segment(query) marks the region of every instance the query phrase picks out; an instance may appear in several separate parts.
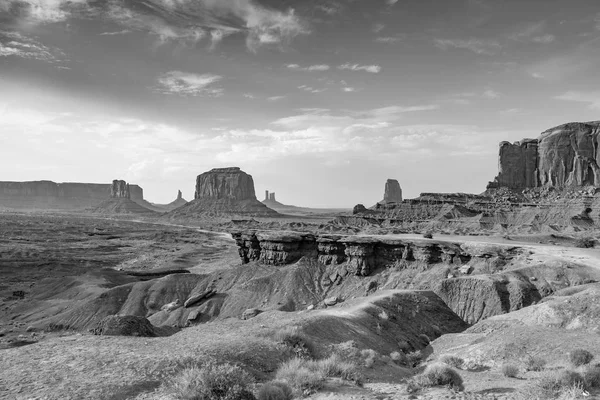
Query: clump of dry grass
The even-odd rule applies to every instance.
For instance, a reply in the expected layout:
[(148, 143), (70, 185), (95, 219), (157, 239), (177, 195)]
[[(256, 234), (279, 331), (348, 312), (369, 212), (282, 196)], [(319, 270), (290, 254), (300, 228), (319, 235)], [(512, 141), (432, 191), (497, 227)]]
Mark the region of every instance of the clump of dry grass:
[(351, 361), (343, 360), (338, 354), (334, 354), (327, 358), (319, 360), (309, 360), (298, 358), (292, 359), (280, 366), (276, 374), (276, 379), (287, 383), (304, 394), (310, 394), (316, 392), (323, 386), (324, 380), (328, 377), (339, 377), (345, 380), (352, 381), (358, 385), (362, 385), (362, 377), (357, 364)]
[(586, 387), (591, 388), (600, 388), (600, 365), (593, 366), (588, 366), (583, 369), (582, 374)]
[(538, 356), (530, 356), (532, 355), (525, 357), (524, 364), (527, 371), (543, 371), (547, 362), (546, 360)]
[(394, 351), (389, 355), (392, 360), (393, 361), (398, 364), (402, 364), (406, 363), (407, 359), (407, 358), (403, 353), (396, 351)]
[(271, 381), (273, 382), (268, 382), (262, 385), (258, 392), (257, 400), (293, 400), (293, 393), (291, 387), (287, 383), (278, 381)]
[(582, 349), (576, 349), (569, 353), (569, 362), (576, 367), (589, 364), (592, 360), (594, 358), (593, 354), (586, 350)]
[(464, 362), (465, 361), (461, 358), (453, 355), (448, 354), (444, 354), (439, 357), (439, 361), (452, 367), (459, 369), (463, 366)]
[(407, 391), (412, 392), (419, 390), (426, 387), (439, 386), (448, 386), (453, 389), (462, 391), (464, 389), (463, 380), (459, 373), (448, 365), (440, 362), (429, 364), (421, 374), (417, 375), (410, 380), (407, 385)]
[(366, 368), (370, 368), (374, 365), (376, 360), (377, 354), (374, 350), (370, 349), (363, 349), (360, 354), (364, 359), (365, 366)]
[(531, 383), (531, 384), (519, 390), (521, 398), (535, 400), (562, 399), (565, 400), (578, 398), (572, 396), (583, 391), (585, 387), (584, 378), (577, 372), (569, 370), (563, 370), (558, 372), (554, 371), (545, 374)]
[(177, 398), (184, 400), (251, 400), (255, 398), (249, 388), (254, 381), (252, 377), (240, 367), (228, 364), (218, 364), (210, 362), (201, 367), (193, 366), (184, 369), (167, 381), (166, 390)]
[(423, 358), (421, 351), (417, 350), (415, 351), (406, 353), (406, 357), (407, 361), (409, 367), (415, 367), (419, 365)]
[(517, 377), (519, 373), (519, 369), (517, 365), (511, 363), (507, 363), (502, 365), (501, 369), (504, 376), (513, 378)]
[(282, 343), (291, 348), (295, 357), (302, 358), (315, 358), (317, 355), (317, 347), (313, 341), (296, 327), (286, 327), (274, 333), (274, 339), (279, 342)]

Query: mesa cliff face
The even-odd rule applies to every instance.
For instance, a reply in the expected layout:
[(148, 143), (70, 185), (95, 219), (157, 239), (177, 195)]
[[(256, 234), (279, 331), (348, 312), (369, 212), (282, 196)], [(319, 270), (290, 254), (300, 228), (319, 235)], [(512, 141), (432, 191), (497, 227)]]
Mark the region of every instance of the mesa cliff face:
[(382, 203), (398, 203), (402, 202), (402, 190), (398, 181), (394, 179), (387, 179), (385, 186), (384, 197)]
[(542, 187), (596, 186), (600, 186), (600, 155), (598, 151), (598, 143), (600, 139), (600, 121), (584, 123), (569, 123), (552, 128), (544, 132), (536, 139), (526, 139), (512, 144), (508, 142), (501, 142), (499, 153), (499, 173), (495, 180), (488, 185), (489, 188), (504, 187), (519, 189)]
[[(7, 182), (0, 182), (0, 207), (5, 207), (19, 209), (81, 209), (94, 206), (111, 197), (112, 184), (74, 183), (57, 183), (49, 181)], [(129, 185), (130, 198), (135, 201), (144, 201), (142, 188), (137, 185)]]
[(168, 218), (194, 218), (200, 216), (207, 217), (222, 217), (234, 215), (249, 216), (279, 216), (279, 214), (256, 199), (253, 177), (237, 167), (228, 168), (216, 168), (197, 176), (194, 200), (177, 208), (168, 214)]
[(130, 185), (123, 180), (113, 180), (111, 190), (111, 198), (125, 198), (130, 199)]

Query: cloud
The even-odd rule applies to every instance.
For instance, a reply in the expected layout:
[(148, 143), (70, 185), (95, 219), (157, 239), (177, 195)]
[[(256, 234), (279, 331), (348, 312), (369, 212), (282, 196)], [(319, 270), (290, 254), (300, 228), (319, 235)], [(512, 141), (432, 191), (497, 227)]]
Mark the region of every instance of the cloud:
[(482, 97), (489, 99), (495, 99), (499, 97), (500, 97), (500, 93), (490, 89), (488, 89), (483, 92)]
[(530, 42), (544, 44), (552, 43), (556, 38), (554, 35), (542, 32), (545, 30), (546, 22), (542, 20), (541, 22), (531, 23), (526, 25), (519, 30), (509, 35), (510, 39), (520, 42)]
[(297, 64), (286, 64), (287, 68), (292, 70), (301, 71), (306, 71), (310, 72), (317, 71), (326, 71), (330, 69), (330, 66), (325, 64), (312, 65), (304, 67), (303, 67)]
[(386, 4), (390, 6), (391, 6), (397, 3), (400, 0), (385, 0)]
[(378, 33), (385, 29), (386, 25), (382, 23), (377, 23), (373, 25), (372, 30), (374, 33)]
[(471, 38), (467, 40), (457, 39), (434, 39), (434, 42), (437, 47), (443, 50), (447, 50), (451, 48), (464, 49), (471, 51), (477, 54), (490, 55), (494, 55), (500, 51), (502, 47), (497, 41)]
[(307, 22), (296, 15), (293, 9), (282, 11), (262, 5), (254, 0), (148, 0), (141, 2), (137, 0), (109, 0), (105, 2), (86, 0), (3, 0), (0, 4), (0, 10), (8, 12), (16, 19), (22, 19), (36, 23), (52, 23), (65, 21), (71, 18), (101, 18), (121, 24), (125, 29), (142, 30), (157, 36), (161, 42), (174, 40), (194, 44), (208, 37), (213, 48), (225, 37), (234, 34), (245, 34), (248, 50), (255, 51), (263, 45), (273, 45), (282, 46), (288, 43), (296, 36), (311, 33)]
[(125, 30), (109, 32), (105, 32), (98, 34), (101, 36), (109, 36), (122, 35), (127, 34), (132, 32), (132, 31), (128, 29), (123, 29)]
[(565, 93), (554, 97), (555, 99), (575, 102), (588, 103), (588, 108), (600, 110), (600, 91), (591, 92), (569, 91)]
[(387, 36), (383, 37), (376, 37), (374, 42), (391, 44), (404, 40), (403, 39), (402, 37), (394, 36)]
[(339, 65), (337, 69), (344, 70), (359, 71), (363, 71), (371, 73), (378, 73), (382, 70), (381, 66), (377, 65), (364, 65), (354, 64), (344, 63), (346, 64)]
[(268, 97), (267, 100), (273, 102), (279, 101), (285, 98), (285, 96), (270, 96), (272, 97)]
[(7, 57), (12, 56), (54, 63), (60, 62), (65, 60), (66, 56), (63, 52), (58, 49), (48, 47), (37, 41), (28, 37), (15, 32), (0, 31), (0, 57)]
[(297, 88), (304, 91), (312, 93), (319, 93), (323, 92), (327, 90), (326, 88), (320, 89), (314, 88), (310, 86), (305, 85), (301, 85), (297, 87)]
[(356, 90), (355, 88), (351, 87), (344, 87), (343, 86), (342, 91), (347, 92), (355, 92)]
[(222, 94), (223, 90), (212, 86), (216, 82), (220, 81), (222, 77), (218, 75), (208, 74), (196, 74), (179, 71), (171, 71), (161, 75), (158, 79), (158, 85), (156, 89), (157, 92), (167, 94), (177, 94), (185, 96), (195, 96), (204, 95), (217, 96)]

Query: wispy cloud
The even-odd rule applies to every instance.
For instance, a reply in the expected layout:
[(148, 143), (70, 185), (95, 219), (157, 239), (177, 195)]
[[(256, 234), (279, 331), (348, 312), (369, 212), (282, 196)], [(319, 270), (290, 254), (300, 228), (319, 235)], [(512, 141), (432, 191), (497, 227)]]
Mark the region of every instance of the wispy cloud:
[(346, 64), (339, 65), (337, 69), (344, 70), (359, 71), (363, 71), (371, 73), (378, 73), (382, 70), (381, 66), (377, 65), (364, 65), (345, 63)]
[(286, 97), (284, 96), (270, 96), (272, 97), (268, 97), (267, 100), (273, 102), (279, 101), (284, 99)]
[(51, 48), (33, 39), (15, 32), (0, 31), (0, 57), (5, 57), (12, 56), (54, 63), (65, 60), (66, 56), (61, 50), (55, 48)]
[(298, 89), (311, 93), (320, 93), (325, 91), (328, 89), (324, 88), (320, 89), (316, 88), (306, 85), (301, 85), (297, 87)]
[(490, 40), (471, 38), (466, 40), (460, 39), (435, 39), (434, 42), (437, 47), (443, 50), (447, 50), (451, 48), (464, 49), (468, 50), (477, 54), (488, 55), (495, 55), (502, 49), (502, 45), (494, 40)]
[(304, 67), (297, 64), (288, 64), (285, 66), (289, 69), (297, 71), (307, 71), (311, 72), (316, 71), (326, 71), (330, 69), (330, 66), (325, 64), (321, 64), (306, 66)]
[(132, 31), (128, 29), (126, 29), (119, 31), (105, 32), (98, 34), (101, 36), (111, 36), (122, 35), (127, 34), (132, 32)]
[(343, 87), (342, 90), (344, 92), (350, 93), (351, 92), (355, 92), (357, 91), (356, 88), (352, 87)]
[(201, 95), (216, 96), (223, 94), (223, 89), (213, 87), (213, 84), (221, 80), (222, 76), (210, 74), (196, 74), (179, 71), (171, 71), (161, 75), (158, 79), (158, 85), (155, 91), (166, 94), (177, 94), (185, 96), (199, 96)]
[(24, 19), (36, 23), (52, 23), (75, 18), (99, 17), (121, 24), (127, 29), (142, 30), (157, 36), (162, 42), (175, 40), (194, 44), (206, 38), (210, 40), (212, 48), (225, 37), (234, 34), (245, 34), (248, 49), (255, 51), (263, 45), (283, 46), (298, 35), (311, 33), (307, 21), (296, 15), (293, 9), (282, 11), (262, 5), (253, 0), (149, 0), (142, 2), (130, 0), (102, 2), (87, 0), (2, 0), (0, 4), (0, 9), (19, 19)]
[(591, 92), (571, 91), (567, 92), (555, 97), (555, 99), (567, 101), (586, 103), (588, 104), (588, 108), (592, 109), (596, 109), (600, 110), (600, 91)]
[(449, 96), (448, 101), (456, 104), (467, 105), (472, 104), (473, 99), (483, 99), (492, 100), (501, 97), (501, 93), (498, 92), (492, 89), (488, 88), (481, 92), (467, 92), (457, 93)]
[(554, 35), (548, 33), (544, 33), (546, 24), (545, 20), (540, 22), (530, 23), (525, 25), (515, 32), (509, 35), (510, 39), (521, 42), (531, 42), (535, 43), (546, 44), (554, 42), (556, 38)]
[(382, 43), (392, 44), (403, 40), (403, 37), (397, 36), (381, 36), (374, 38), (375, 42)]

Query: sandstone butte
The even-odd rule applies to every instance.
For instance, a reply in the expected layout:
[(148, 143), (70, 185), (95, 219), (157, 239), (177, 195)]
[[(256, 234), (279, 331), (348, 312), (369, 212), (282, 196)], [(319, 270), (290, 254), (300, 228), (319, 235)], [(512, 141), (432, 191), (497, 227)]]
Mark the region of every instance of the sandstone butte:
[(394, 179), (387, 179), (385, 186), (384, 197), (382, 203), (398, 203), (402, 202), (402, 190), (398, 181)]
[(489, 183), (488, 188), (506, 187), (513, 189), (544, 187), (600, 186), (600, 154), (598, 150), (598, 145), (600, 133), (600, 121), (583, 123), (568, 123), (546, 130), (536, 139), (525, 139), (511, 144), (505, 141), (500, 143), (499, 156), (499, 173), (493, 182)]

